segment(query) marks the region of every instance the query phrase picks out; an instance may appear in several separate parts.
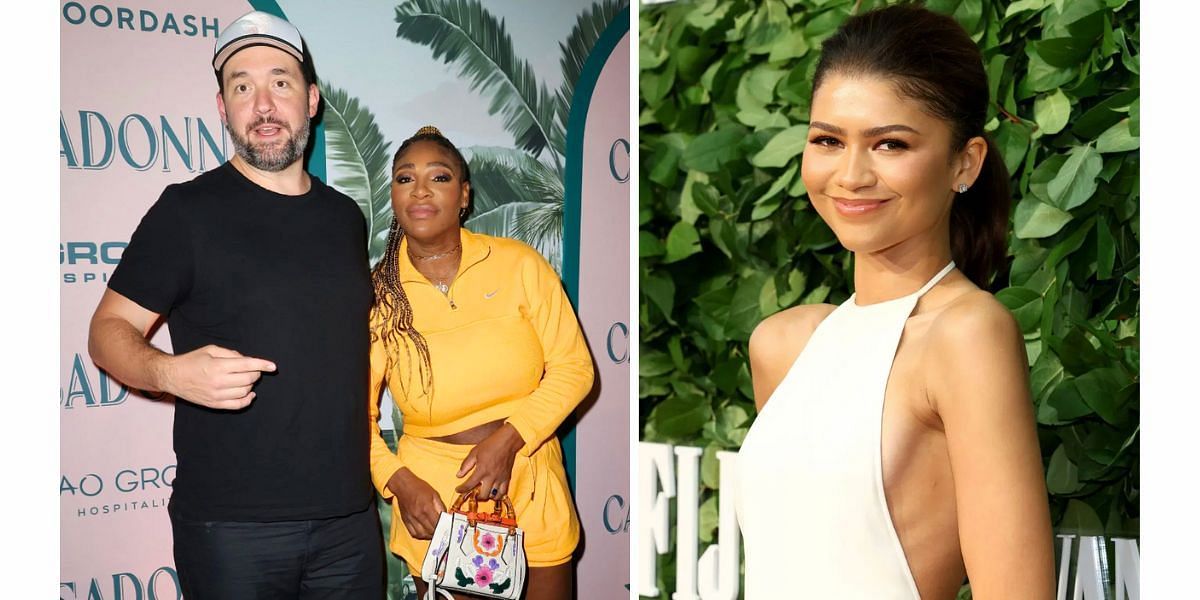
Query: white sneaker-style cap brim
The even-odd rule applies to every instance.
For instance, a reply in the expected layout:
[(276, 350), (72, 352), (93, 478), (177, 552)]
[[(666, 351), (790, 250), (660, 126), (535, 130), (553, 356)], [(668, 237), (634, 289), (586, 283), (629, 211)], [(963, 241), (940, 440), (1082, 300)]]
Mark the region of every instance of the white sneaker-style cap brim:
[(262, 11), (253, 11), (240, 17), (232, 23), (220, 34), (215, 43), (213, 65), (215, 71), (220, 71), (226, 61), (235, 53), (250, 46), (263, 45), (271, 46), (286, 52), (303, 64), (303, 42), (299, 32), (294, 25), (279, 17)]

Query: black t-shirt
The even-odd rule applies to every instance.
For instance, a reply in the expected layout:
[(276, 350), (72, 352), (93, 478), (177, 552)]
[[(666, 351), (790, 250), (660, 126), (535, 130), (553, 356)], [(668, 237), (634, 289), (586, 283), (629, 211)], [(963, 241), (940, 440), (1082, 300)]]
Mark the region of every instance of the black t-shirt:
[(255, 185), (228, 163), (185, 183), (168, 186), (141, 221), (108, 284), (110, 288), (147, 309), (166, 316), (174, 352), (178, 355), (212, 344), (275, 362), (277, 372), (264, 374), (254, 388), (256, 396), (247, 408), (236, 411), (213, 410), (185, 401), (176, 402), (174, 436), (177, 469), (170, 507), (182, 517), (195, 520), (268, 521), (321, 518), (348, 514), (365, 509), (371, 501), (367, 404), (369, 345), (368, 319), (372, 298), (364, 217), (353, 200), (312, 177), (311, 191), (301, 196), (280, 195)]

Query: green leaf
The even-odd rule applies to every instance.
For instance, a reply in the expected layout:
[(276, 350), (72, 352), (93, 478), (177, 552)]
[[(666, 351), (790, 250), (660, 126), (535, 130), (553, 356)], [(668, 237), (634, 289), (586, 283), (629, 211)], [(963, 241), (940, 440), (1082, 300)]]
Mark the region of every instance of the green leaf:
[(676, 262), (697, 253), (701, 250), (700, 238), (698, 232), (691, 224), (682, 221), (676, 223), (669, 232), (666, 242), (666, 254), (665, 263)]
[(538, 83), (531, 65), (517, 56), (511, 38), (503, 24), (484, 8), (478, 0), (461, 0), (450, 2), (434, 0), (408, 0), (395, 7), (397, 37), (429, 48), (435, 60), (458, 65), (458, 75), (469, 82), (470, 89), (491, 100), (489, 114), (501, 113), (506, 129), (520, 148), (536, 155), (549, 148), (557, 166), (565, 152), (565, 132), (556, 115), (561, 109), (555, 96), (551, 95), (544, 85)]
[(794, 29), (778, 37), (771, 47), (768, 61), (775, 62), (802, 57), (808, 52), (809, 46), (807, 42), (803, 31), (799, 29)]
[(668, 277), (652, 274), (647, 274), (640, 281), (640, 290), (662, 313), (668, 320), (672, 320), (675, 292), (675, 282)]
[(1036, 53), (1048, 64), (1054, 67), (1067, 68), (1079, 65), (1091, 52), (1093, 48), (1091, 41), (1072, 37), (1063, 37), (1059, 38), (1046, 39), (1031, 43)]
[(1064, 446), (1060, 445), (1053, 454), (1046, 472), (1046, 478), (1047, 490), (1053, 494), (1073, 494), (1082, 488), (1077, 468), (1067, 456)]
[(1128, 113), (1132, 113), (1132, 103), (1137, 101), (1139, 93), (1138, 89), (1122, 91), (1106, 98), (1082, 113), (1072, 124), (1071, 131), (1080, 138), (1087, 140), (1094, 139), (1104, 131), (1123, 118)]
[(499, 206), (514, 202), (561, 204), (564, 193), (562, 179), (552, 167), (521, 150), (505, 147), (472, 146), (460, 149), (467, 162), (471, 175), (473, 212), (477, 214), (489, 211)]
[(717, 444), (709, 444), (704, 448), (700, 463), (700, 479), (703, 486), (711, 489), (715, 489), (719, 488), (719, 463), (715, 454), (722, 449)]
[(1055, 354), (1048, 351), (1040, 354), (1034, 363), (1030, 375), (1031, 393), (1033, 398), (1039, 402), (1044, 401), (1051, 390), (1063, 380), (1065, 373), (1063, 366)]
[(1070, 214), (1040, 201), (1033, 197), (1026, 197), (1018, 203), (1014, 216), (1014, 231), (1017, 238), (1043, 238), (1053, 235), (1062, 229), (1072, 218)]
[(369, 263), (374, 266), (383, 255), (392, 219), (391, 196), (391, 158), (389, 148), (371, 111), (342, 89), (333, 87), (323, 80), (318, 86), (325, 105), (326, 144), (330, 160), (337, 166), (340, 176), (332, 182), (334, 187), (356, 201), (366, 220)]
[(1083, 244), (1087, 235), (1094, 224), (1094, 219), (1089, 219), (1077, 228), (1066, 238), (1054, 246), (1051, 250), (1046, 259), (1047, 264), (1050, 268), (1054, 268), (1064, 258), (1079, 249)]
[(1046, 62), (1030, 45), (1027, 49), (1028, 65), (1027, 72), (1023, 82), (1029, 86), (1032, 92), (1044, 92), (1052, 90), (1073, 80), (1077, 74), (1076, 68), (1062, 68), (1051, 65)]
[(728, 14), (730, 7), (726, 4), (709, 1), (698, 4), (686, 17), (686, 22), (696, 28), (702, 30), (706, 30), (711, 28), (724, 18)]
[(646, 231), (639, 231), (639, 257), (644, 258), (658, 256), (665, 254), (665, 245), (655, 236), (651, 233)]
[[(677, 74), (682, 81), (693, 83), (697, 82), (704, 71), (709, 65), (712, 58), (712, 50), (707, 48), (700, 48), (692, 46), (680, 48), (672, 57), (677, 66)], [(701, 86), (698, 90), (704, 90)]]
[(663, 186), (673, 185), (678, 175), (679, 169), (679, 163), (686, 143), (681, 136), (663, 136), (660, 140), (660, 145), (657, 153), (651, 153), (654, 158), (650, 172), (649, 179), (653, 182)]
[(641, 352), (639, 359), (639, 377), (645, 379), (663, 375), (672, 372), (675, 368), (672, 359), (665, 353), (651, 350)]
[(797, 269), (793, 269), (788, 273), (787, 284), (787, 292), (778, 294), (778, 306), (785, 308), (792, 306), (800, 297), (805, 292), (806, 278), (805, 273)]
[(761, 151), (751, 158), (751, 164), (761, 168), (774, 167), (781, 167), (785, 165), (793, 158), (801, 154), (807, 143), (808, 125), (797, 125), (786, 129), (778, 133), (770, 139)]
[(1096, 190), (1098, 176), (1103, 166), (1103, 160), (1095, 149), (1089, 146), (1077, 146), (1072, 148), (1061, 170), (1047, 185), (1047, 192), (1053, 204), (1063, 210), (1069, 210), (1086, 202)]
[(1101, 535), (1105, 532), (1102, 522), (1095, 510), (1087, 504), (1079, 500), (1072, 499), (1068, 501), (1067, 509), (1062, 519), (1055, 529), (1059, 532), (1080, 535)]
[(1050, 0), (1017, 0), (1006, 7), (1004, 14), (1004, 19), (1008, 19), (1014, 15), (1026, 11), (1041, 11), (1049, 5)]
[(1026, 288), (1016, 287), (1009, 287), (997, 293), (996, 298), (1009, 309), (1017, 320), (1023, 333), (1034, 331), (1039, 323), (1042, 312), (1042, 296), (1037, 292)]
[(700, 397), (686, 396), (670, 396), (665, 400), (657, 405), (651, 413), (649, 418), (654, 424), (656, 431), (663, 436), (674, 439), (682, 439), (694, 435), (700, 431), (702, 427), (712, 419), (713, 415), (712, 408), (706, 399)]
[(1131, 119), (1122, 119), (1100, 135), (1097, 141), (1097, 149), (1100, 153), (1123, 152), (1138, 149), (1140, 145), (1139, 138), (1131, 134)]
[(1105, 280), (1112, 277), (1114, 264), (1116, 255), (1116, 243), (1105, 217), (1100, 216), (1097, 226), (1097, 275), (1098, 279)]
[(698, 509), (698, 536), (701, 542), (710, 543), (714, 542), (714, 536), (719, 520), (718, 499), (716, 495), (712, 495), (701, 503)]
[(835, 31), (847, 17), (846, 9), (835, 10), (825, 10), (818, 13), (805, 24), (804, 29), (805, 35), (811, 40), (817, 40), (822, 39)]
[(750, 334), (754, 328), (762, 319), (759, 300), (768, 278), (765, 274), (755, 273), (749, 277), (739, 282), (737, 288), (730, 305), (727, 329), (727, 334), (731, 339), (748, 340)]
[[(564, 132), (572, 101), (575, 84), (579, 80), (585, 63), (599, 38), (625, 7), (626, 2), (619, 0), (600, 0), (583, 9), (576, 18), (576, 22), (566, 40), (558, 44), (561, 50), (560, 63), (562, 82), (556, 94), (558, 102), (556, 108), (560, 111), (556, 116), (556, 121)], [(565, 149), (565, 139), (561, 145)], [(664, 60), (667, 53), (663, 53)]]
[(776, 279), (768, 277), (761, 290), (759, 297), (759, 309), (760, 313), (764, 318), (773, 314), (781, 309), (779, 303), (775, 280)]
[(655, 50), (647, 40), (642, 39), (639, 45), (639, 70), (644, 71), (656, 69), (666, 61), (669, 55), (665, 48)]
[(826, 284), (821, 284), (821, 285), (809, 291), (809, 293), (801, 300), (800, 304), (816, 304), (825, 302), (832, 288)]
[(683, 152), (682, 163), (685, 168), (709, 173), (718, 171), (724, 164), (738, 157), (738, 144), (745, 134), (742, 130), (731, 128), (726, 128), (702, 134), (695, 138)]
[(745, 79), (746, 91), (751, 97), (764, 105), (771, 103), (774, 99), (774, 90), (779, 81), (788, 73), (784, 70), (765, 67), (755, 68)]
[(797, 230), (797, 250), (821, 250), (834, 245), (837, 241), (836, 236), (826, 223), (818, 216), (811, 211), (802, 214), (802, 223)]
[(518, 239), (537, 249), (557, 271), (561, 272), (562, 232), (562, 204), (555, 203), (513, 201), (470, 217), (464, 225), (472, 231), (494, 236)]
[(765, 194), (756, 201), (751, 216), (752, 221), (767, 218), (776, 211), (783, 200), (778, 195), (787, 185), (795, 175), (798, 168), (798, 163), (793, 163), (791, 167), (775, 180)]
[(1130, 134), (1136, 137), (1140, 136), (1140, 99), (1135, 99), (1130, 106), (1129, 112), (1130, 126)]
[(1046, 424), (1059, 424), (1068, 422), (1093, 413), (1093, 411), (1084, 400), (1075, 380), (1071, 378), (1064, 380), (1053, 389), (1047, 401), (1039, 406), (1038, 413), (1038, 422)]
[[(1030, 175), (1028, 189), (1031, 194), (1046, 204), (1051, 202), (1048, 190), (1048, 185), (1061, 171), (1067, 160), (1067, 156), (1062, 154), (1055, 154), (1048, 157), (1037, 166)], [(1029, 158), (1033, 157), (1035, 153), (1030, 153)]]
[(715, 192), (708, 184), (710, 180), (707, 174), (697, 171), (688, 171), (680, 196), (679, 214), (681, 220), (694, 225), (701, 214), (716, 215)]
[[(1009, 274), (1009, 286), (1024, 286), (1043, 264), (1048, 251), (1034, 244), (1031, 248), (1014, 248), (1016, 255), (1013, 259)], [(1015, 239), (1019, 242), (1024, 241), (1019, 238)]]
[(1052, 93), (1038, 98), (1035, 102), (1034, 107), (1035, 120), (1039, 127), (1039, 131), (1043, 134), (1048, 135), (1057, 133), (1063, 129), (1069, 120), (1070, 112), (1070, 101), (1059, 87)]
[(1017, 172), (1030, 146), (1031, 136), (1030, 130), (1027, 126), (1002, 119), (995, 134), (995, 143), (1001, 154), (1008, 172), (1013, 173)]
[(1125, 403), (1131, 391), (1127, 388), (1132, 382), (1124, 372), (1114, 367), (1100, 367), (1092, 370), (1077, 378), (1076, 385), (1083, 399), (1099, 416), (1112, 425), (1125, 425), (1129, 419), (1129, 414)]

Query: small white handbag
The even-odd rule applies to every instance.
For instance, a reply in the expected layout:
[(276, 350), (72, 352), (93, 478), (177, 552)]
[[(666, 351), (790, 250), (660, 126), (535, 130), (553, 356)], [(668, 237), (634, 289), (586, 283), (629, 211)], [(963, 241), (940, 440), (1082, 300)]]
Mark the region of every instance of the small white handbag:
[(446, 590), (472, 594), (480, 597), (514, 600), (520, 597), (524, 586), (527, 566), (523, 543), (524, 533), (517, 525), (515, 511), (507, 496), (493, 501), (495, 506), (492, 512), (478, 512), (478, 502), (474, 494), (470, 492), (468, 510), (460, 510), (467, 495), (459, 495), (450, 511), (441, 513), (428, 550), (423, 562), (421, 577), (428, 586), (425, 600), (435, 600), (438, 592), (447, 598), (454, 599)]

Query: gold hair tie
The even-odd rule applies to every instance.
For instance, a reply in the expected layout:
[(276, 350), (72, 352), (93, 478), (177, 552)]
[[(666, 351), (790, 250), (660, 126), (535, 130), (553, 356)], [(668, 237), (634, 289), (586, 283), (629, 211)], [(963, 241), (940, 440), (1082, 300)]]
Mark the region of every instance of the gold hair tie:
[(425, 126), (417, 130), (415, 136), (426, 135), (435, 135), (440, 137), (444, 137), (440, 131), (437, 127), (430, 125)]

